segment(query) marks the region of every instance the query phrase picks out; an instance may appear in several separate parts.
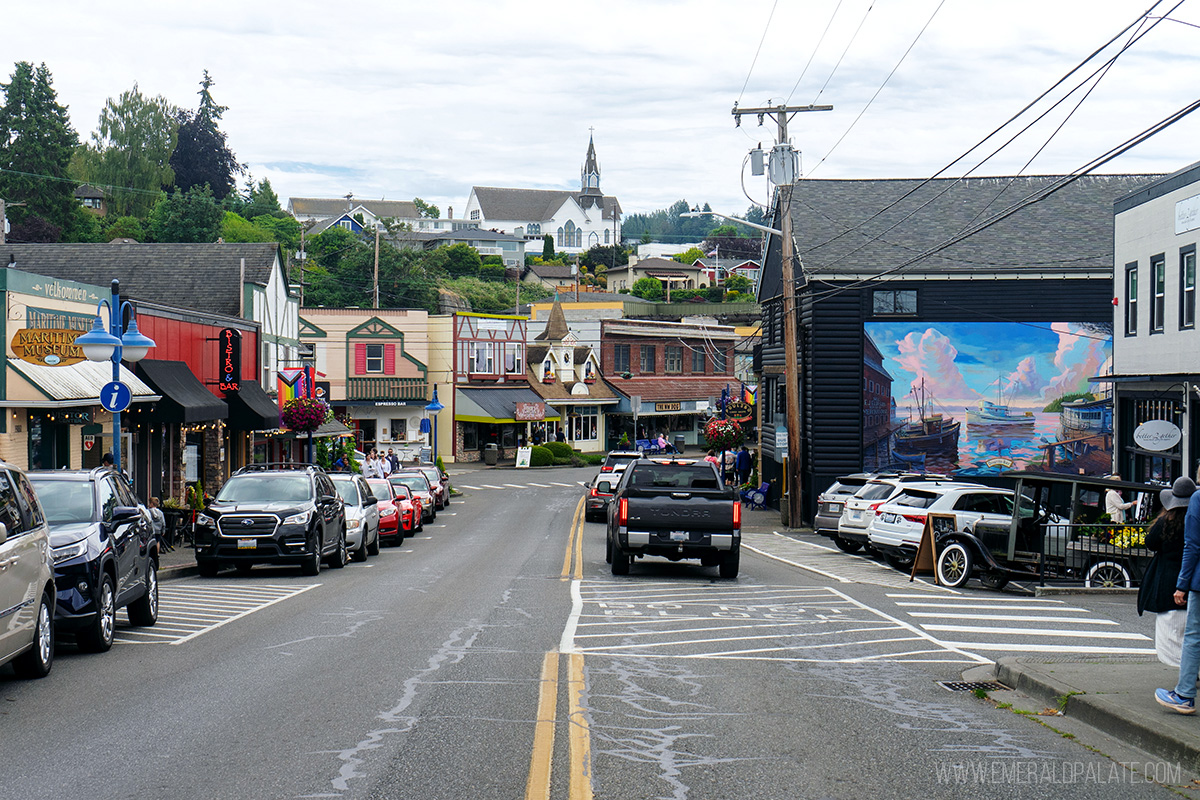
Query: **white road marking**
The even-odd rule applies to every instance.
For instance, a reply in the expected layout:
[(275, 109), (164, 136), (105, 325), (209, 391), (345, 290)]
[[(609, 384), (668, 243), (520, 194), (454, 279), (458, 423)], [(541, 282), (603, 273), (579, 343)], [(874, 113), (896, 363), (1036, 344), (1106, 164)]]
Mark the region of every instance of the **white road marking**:
[(1126, 632), (1087, 631), (1058, 630), (1050, 629), (1003, 627), (965, 626), (934, 624), (923, 624), (919, 627), (929, 631), (941, 631), (963, 633), (978, 633), (1004, 635), (1039, 636), (1058, 636), (1072, 638), (1089, 638), (1152, 641), (1145, 634)]
[(1116, 621), (1105, 619), (1089, 619), (1078, 617), (1046, 617), (1030, 615), (953, 614), (926, 612), (908, 612), (909, 616), (920, 618), (956, 619), (971, 620), (987, 620), (1017, 622), (1049, 622), (1100, 625), (1118, 625)]
[(241, 586), (193, 583), (160, 586), (159, 619), (154, 627), (133, 627), (119, 626), (115, 631), (114, 644), (164, 644), (179, 645), (234, 621), (315, 588), (322, 584), (280, 586), (260, 584)]

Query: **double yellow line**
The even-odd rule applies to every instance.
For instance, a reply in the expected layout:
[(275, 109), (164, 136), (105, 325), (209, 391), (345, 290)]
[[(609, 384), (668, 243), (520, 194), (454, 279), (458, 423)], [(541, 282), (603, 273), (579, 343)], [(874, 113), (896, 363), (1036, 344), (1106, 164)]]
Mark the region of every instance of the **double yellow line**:
[[(560, 653), (556, 650), (545, 654), (541, 674), (537, 718), (525, 800), (550, 800), (551, 777), (560, 683)], [(583, 653), (569, 653), (566, 658), (567, 719), (569, 742), (569, 800), (592, 800), (590, 741), (590, 730), (581, 699), (586, 689), (583, 670), (584, 662)], [(561, 575), (561, 580), (582, 579), (583, 498), (575, 510)]]

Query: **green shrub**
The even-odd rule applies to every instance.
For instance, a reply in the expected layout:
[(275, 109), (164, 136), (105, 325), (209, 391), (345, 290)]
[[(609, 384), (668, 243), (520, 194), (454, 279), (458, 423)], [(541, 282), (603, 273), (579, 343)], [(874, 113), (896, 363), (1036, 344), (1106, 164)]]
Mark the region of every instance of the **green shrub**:
[(577, 455), (584, 464), (594, 466), (598, 466), (602, 465), (606, 457), (605, 453), (581, 453)]
[(570, 458), (574, 451), (570, 445), (564, 442), (551, 441), (546, 443), (545, 447), (551, 452), (556, 459), (565, 458)]
[(548, 466), (555, 464), (555, 458), (553, 453), (548, 447), (544, 446), (535, 445), (531, 447), (530, 464), (531, 467)]

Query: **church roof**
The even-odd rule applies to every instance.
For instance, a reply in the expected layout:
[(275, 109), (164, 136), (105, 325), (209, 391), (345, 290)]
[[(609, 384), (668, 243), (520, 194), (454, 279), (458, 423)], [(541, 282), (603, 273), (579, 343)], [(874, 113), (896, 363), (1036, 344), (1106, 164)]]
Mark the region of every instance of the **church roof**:
[[(541, 190), (475, 186), (473, 190), (478, 201), (484, 218), (490, 220), (505, 220), (541, 222), (551, 219), (554, 213), (571, 197), (579, 201), (584, 193), (558, 190)], [(602, 207), (602, 219), (610, 220), (621, 213), (621, 207), (616, 198), (611, 196), (594, 197)]]

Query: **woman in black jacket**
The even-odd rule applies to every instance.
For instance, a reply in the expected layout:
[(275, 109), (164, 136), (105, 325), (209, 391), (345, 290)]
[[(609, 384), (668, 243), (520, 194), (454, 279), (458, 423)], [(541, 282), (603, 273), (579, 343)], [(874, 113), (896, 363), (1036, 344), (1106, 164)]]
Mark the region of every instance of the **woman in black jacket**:
[(1184, 544), (1184, 520), (1189, 500), (1198, 487), (1193, 480), (1185, 476), (1176, 479), (1171, 488), (1160, 491), (1163, 509), (1155, 519), (1145, 538), (1145, 546), (1156, 553), (1153, 568), (1148, 570), (1139, 589), (1137, 606), (1139, 615), (1144, 611), (1154, 612), (1156, 616), (1155, 642), (1158, 659), (1167, 666), (1178, 667), (1183, 628), (1186, 617), (1186, 608), (1175, 603), (1174, 597), (1177, 579), (1181, 568)]

